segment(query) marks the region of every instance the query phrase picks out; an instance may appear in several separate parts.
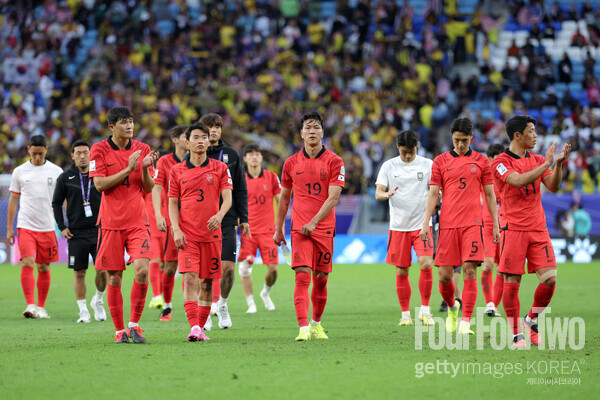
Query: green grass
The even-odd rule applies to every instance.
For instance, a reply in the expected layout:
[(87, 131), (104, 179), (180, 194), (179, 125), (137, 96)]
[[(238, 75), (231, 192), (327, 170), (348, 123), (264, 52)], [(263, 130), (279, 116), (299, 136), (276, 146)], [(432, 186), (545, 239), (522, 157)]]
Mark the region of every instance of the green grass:
[[(76, 324), (77, 310), (72, 287), (72, 272), (62, 265), (52, 266), (52, 286), (46, 307), (53, 319), (47, 320), (26, 320), (21, 316), (25, 305), (19, 283), (20, 268), (0, 264), (0, 302), (3, 312), (0, 318), (0, 399), (75, 398), (87, 399), (106, 398), (164, 399), (177, 398), (273, 398), (296, 399), (439, 398), (450, 391), (457, 397), (491, 399), (549, 395), (562, 398), (592, 398), (600, 388), (599, 338), (600, 318), (597, 296), (600, 262), (587, 265), (564, 264), (559, 267), (558, 285), (552, 304), (552, 317), (584, 317), (586, 346), (580, 350), (532, 350), (525, 351), (493, 350), (485, 337), (483, 350), (432, 350), (425, 339), (424, 350), (415, 350), (415, 327), (398, 327), (400, 309), (396, 298), (394, 268), (386, 265), (336, 265), (329, 281), (329, 297), (323, 323), (330, 337), (328, 341), (295, 342), (297, 327), (293, 305), (293, 276), (288, 267), (282, 265), (279, 279), (271, 294), (278, 310), (267, 313), (257, 295), (259, 313), (247, 316), (240, 284), (236, 282), (230, 300), (233, 328), (228, 330), (216, 329), (208, 333), (212, 340), (205, 343), (187, 343), (188, 324), (183, 310), (180, 279), (175, 286), (175, 310), (172, 323), (159, 323), (157, 310), (146, 309), (141, 321), (148, 340), (146, 345), (115, 345), (112, 340), (113, 328), (111, 321)], [(512, 373), (496, 378), (489, 374), (459, 373), (455, 376), (435, 373), (416, 378), (417, 364), (439, 362), (479, 362), (505, 366), (521, 363), (524, 370), (521, 374)], [(579, 370), (570, 375), (560, 371), (527, 370), (527, 362), (548, 362), (552, 360), (563, 361), (571, 373), (575, 361)], [(530, 307), (537, 280), (532, 276), (526, 276), (521, 289), (521, 316)], [(528, 378), (581, 378), (581, 385), (529, 385)], [(123, 289), (127, 318), (132, 272), (126, 271)], [(435, 277), (431, 305), (435, 316), (444, 317), (436, 310), (441, 300)], [(259, 293), (265, 269), (259, 265), (254, 268), (255, 294)], [(419, 302), (416, 268), (411, 273), (413, 307)], [(93, 272), (88, 275), (88, 301), (93, 293)], [(484, 306), (480, 288), (477, 306)]]

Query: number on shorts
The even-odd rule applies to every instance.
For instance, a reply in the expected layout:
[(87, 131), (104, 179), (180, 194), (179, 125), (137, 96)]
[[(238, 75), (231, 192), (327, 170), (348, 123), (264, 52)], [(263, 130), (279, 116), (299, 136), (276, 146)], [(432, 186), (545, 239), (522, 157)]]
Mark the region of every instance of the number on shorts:
[(58, 251), (57, 248), (57, 246), (52, 246), (54, 247), (48, 248), (48, 257), (51, 258), (56, 256)]
[(321, 265), (325, 265), (330, 263), (331, 259), (331, 253), (329, 252), (324, 252), (326, 253), (321, 252), (317, 252), (318, 254), (318, 260), (317, 264)]
[(147, 239), (145, 239), (141, 247), (145, 249), (147, 251), (149, 251), (149, 240)]
[(478, 250), (477, 241), (473, 241), (470, 253), (472, 253), (468, 256), (474, 256), (477, 252)]
[(213, 271), (217, 271), (219, 267), (219, 259), (215, 257), (211, 258), (211, 260), (213, 262), (213, 266), (210, 267), (210, 270)]

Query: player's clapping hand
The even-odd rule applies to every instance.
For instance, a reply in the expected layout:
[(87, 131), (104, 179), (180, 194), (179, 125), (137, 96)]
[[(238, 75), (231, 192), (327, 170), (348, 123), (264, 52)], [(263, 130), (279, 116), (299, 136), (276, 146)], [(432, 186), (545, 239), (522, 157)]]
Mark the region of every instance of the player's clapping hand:
[(159, 157), (159, 153), (157, 152), (151, 152), (151, 153), (145, 156), (142, 163), (142, 166), (146, 168), (147, 167), (154, 164), (158, 159)]
[(222, 219), (223, 218), (218, 215), (220, 214), (216, 214), (209, 218), (209, 219), (207, 223), (207, 226), (210, 231), (214, 231), (215, 230), (220, 226)]
[(557, 161), (557, 163), (561, 163), (565, 161), (569, 156), (571, 151), (571, 144), (568, 144), (568, 143), (564, 145), (562, 153), (558, 156)]
[(129, 156), (128, 168), (129, 172), (133, 172), (135, 170), (137, 162), (141, 154), (141, 150), (137, 150)]
[(184, 233), (179, 229), (173, 229), (173, 238), (177, 248), (181, 249), (185, 249), (185, 245), (187, 242), (187, 240)]
[(314, 231), (316, 227), (316, 223), (313, 223), (312, 221), (308, 223), (301, 228), (301, 233), (306, 236), (309, 236)]
[(393, 188), (395, 189), (389, 191), (385, 193), (386, 196), (389, 200), (397, 191), (398, 187)]
[(555, 155), (555, 142), (553, 142), (546, 152), (545, 155), (545, 159), (548, 166), (551, 166), (553, 164)]

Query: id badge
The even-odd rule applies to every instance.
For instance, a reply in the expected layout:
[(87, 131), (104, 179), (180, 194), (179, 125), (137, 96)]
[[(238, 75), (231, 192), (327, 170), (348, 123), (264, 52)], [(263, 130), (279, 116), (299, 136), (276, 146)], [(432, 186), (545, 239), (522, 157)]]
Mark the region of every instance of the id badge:
[(93, 216), (92, 209), (91, 210), (91, 206), (88, 202), (88, 204), (84, 204), (84, 208), (85, 216), (88, 217), (88, 218)]

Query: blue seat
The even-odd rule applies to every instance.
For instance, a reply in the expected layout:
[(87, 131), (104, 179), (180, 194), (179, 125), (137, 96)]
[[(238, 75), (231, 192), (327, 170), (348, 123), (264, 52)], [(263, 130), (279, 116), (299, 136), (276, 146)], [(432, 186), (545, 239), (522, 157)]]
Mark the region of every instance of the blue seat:
[(528, 112), (531, 117), (537, 120), (538, 119), (539, 119), (540, 114), (540, 110), (538, 109), (528, 109)]

